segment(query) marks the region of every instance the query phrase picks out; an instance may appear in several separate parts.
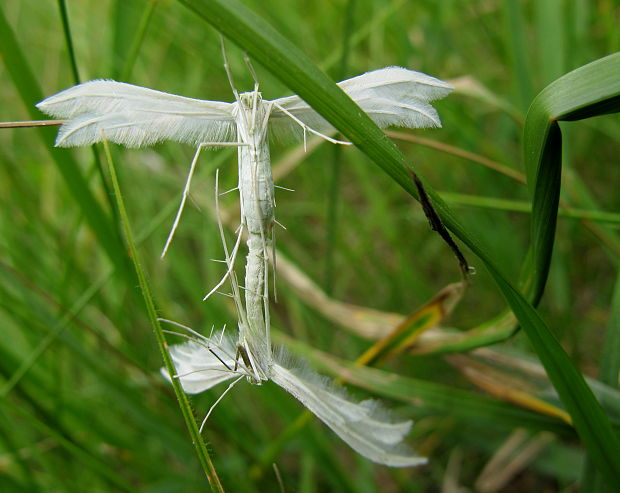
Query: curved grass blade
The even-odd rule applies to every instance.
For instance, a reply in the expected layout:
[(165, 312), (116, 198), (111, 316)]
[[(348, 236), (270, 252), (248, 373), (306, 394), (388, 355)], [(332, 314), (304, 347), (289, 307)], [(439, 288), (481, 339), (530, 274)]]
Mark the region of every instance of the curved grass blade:
[[(125, 236), (145, 303), (149, 319), (164, 361), (165, 366), (170, 375), (177, 375), (170, 356), (163, 332), (159, 323), (157, 314), (148, 283), (141, 266), (124, 202), (108, 143), (104, 140), (104, 147), (110, 175)], [(211, 487), (215, 491), (224, 492), (223, 488), (200, 433), (192, 412), (187, 395), (183, 392), (179, 379), (171, 378), (172, 384), (199, 460)]]
[(542, 295), (547, 277), (553, 246), (558, 209), (562, 160), (561, 132), (558, 121), (573, 121), (616, 112), (620, 109), (620, 53), (616, 53), (581, 67), (556, 80), (539, 93), (532, 103), (527, 115), (524, 132), (524, 150), (525, 164), (529, 187), (533, 197), (532, 206), (532, 225), (533, 281), (528, 290), (529, 299), (536, 305)]
[[(378, 165), (411, 195), (418, 198), (402, 155), (396, 147), (357, 105), (349, 98), (299, 50), (263, 20), (242, 4), (234, 0), (178, 0), (236, 43), (309, 104)], [(614, 459), (620, 456), (620, 444), (608, 419), (582, 376), (534, 308), (512, 284), (502, 270), (501, 263), (492, 256), (490, 250), (464, 226), (434, 190), (424, 182), (425, 188), (438, 214), (446, 226), (483, 261), (530, 339), (551, 380), (572, 418), (580, 438), (610, 486), (620, 490), (620, 462)]]

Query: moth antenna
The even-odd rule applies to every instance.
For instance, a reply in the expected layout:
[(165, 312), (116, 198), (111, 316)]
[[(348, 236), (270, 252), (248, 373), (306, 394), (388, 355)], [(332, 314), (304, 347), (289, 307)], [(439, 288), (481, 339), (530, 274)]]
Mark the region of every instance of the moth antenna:
[(254, 83), (254, 92), (258, 92), (259, 86), (258, 78), (252, 63), (247, 53), (244, 53), (244, 61), (253, 79)]
[(295, 192), (297, 190), (289, 188), (277, 185), (274, 185), (274, 188), (276, 188), (287, 191), (291, 192)]
[(184, 188), (180, 205), (175, 218), (164, 247), (161, 256), (162, 259), (166, 254), (180, 220), (190, 188), (191, 182), (199, 155), (204, 145), (200, 144), (197, 149), (193, 158)]
[(279, 226), (285, 230), (287, 230), (287, 229), (283, 224), (278, 221), (274, 219), (274, 223)]
[(214, 403), (211, 407), (203, 420), (199, 429), (199, 432), (202, 433), (203, 428), (207, 421), (210, 415), (216, 406), (231, 389), (245, 376), (241, 375), (233, 381), (221, 395)]
[(224, 38), (220, 33), (220, 41), (223, 59), (224, 68), (226, 72), (228, 78), (229, 84), (237, 102), (239, 102), (239, 94), (235, 86), (233, 78), (226, 51)]

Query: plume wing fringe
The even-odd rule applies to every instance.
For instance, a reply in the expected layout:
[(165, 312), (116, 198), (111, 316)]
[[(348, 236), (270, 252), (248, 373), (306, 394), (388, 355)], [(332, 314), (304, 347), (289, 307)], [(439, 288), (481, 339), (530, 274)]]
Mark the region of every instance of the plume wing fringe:
[[(440, 127), (441, 123), (438, 114), (429, 102), (445, 97), (453, 90), (448, 83), (422, 73), (398, 67), (385, 67), (337, 83), (371, 118), (379, 127), (398, 126), (410, 128)], [(312, 128), (323, 133), (335, 130), (331, 125), (298, 96), (292, 96), (274, 100), (281, 107)], [(272, 132), (277, 136), (286, 136), (292, 133), (299, 133), (299, 128), (292, 125), (286, 113), (274, 107), (270, 121)]]
[(143, 147), (166, 139), (193, 144), (204, 142), (223, 142), (236, 139), (235, 121), (232, 111), (233, 105), (229, 103), (188, 98), (129, 84), (108, 80), (93, 80), (67, 89), (44, 100), (36, 105), (41, 111), (56, 118), (67, 119), (66, 123), (62, 125), (56, 140), (56, 146), (67, 147), (87, 145), (106, 139), (129, 147)]
[(412, 421), (397, 422), (377, 401), (367, 400), (358, 403), (353, 401), (343, 390), (334, 386), (327, 380), (306, 367), (293, 369), (279, 363), (273, 362), (271, 380), (295, 397), (352, 448), (357, 452), (372, 461), (392, 467), (405, 467), (425, 464), (427, 459), (415, 455), (401, 442), (412, 426)]
[[(207, 338), (205, 342), (189, 341), (185, 343), (172, 346), (169, 349), (172, 360), (183, 389), (187, 394), (195, 394), (207, 390), (220, 383), (239, 375), (229, 369), (235, 366), (234, 357), (230, 356), (234, 351), (229, 339), (225, 338), (222, 342), (213, 345), (213, 353), (208, 349), (210, 342)], [(171, 380), (167, 370), (164, 366), (160, 371), (167, 380)]]

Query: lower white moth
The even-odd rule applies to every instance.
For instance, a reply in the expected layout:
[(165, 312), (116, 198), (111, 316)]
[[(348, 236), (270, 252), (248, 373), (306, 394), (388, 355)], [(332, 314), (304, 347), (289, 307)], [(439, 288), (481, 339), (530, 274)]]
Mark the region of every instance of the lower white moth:
[[(229, 251), (222, 233), (228, 272), (212, 292), (229, 278), (237, 311), (239, 333), (236, 341), (222, 332), (219, 336), (206, 337), (178, 324), (190, 333), (191, 341), (171, 347), (170, 352), (179, 378), (186, 393), (199, 393), (227, 380), (236, 378), (229, 388), (244, 376), (254, 385), (270, 379), (294, 396), (357, 452), (375, 462), (394, 467), (402, 467), (423, 464), (425, 459), (414, 454), (401, 442), (412, 426), (411, 421), (398, 422), (375, 400), (353, 401), (346, 393), (298, 362), (272, 350), (268, 298), (268, 255), (275, 218), (274, 186), (271, 173), (268, 134), (288, 134), (300, 130), (317, 134), (332, 142), (341, 143), (325, 135), (335, 129), (297, 95), (269, 101), (263, 100), (256, 84), (253, 91), (239, 94), (233, 89), (236, 101), (232, 103), (192, 99), (110, 80), (94, 80), (70, 88), (44, 100), (36, 106), (47, 114), (66, 120), (58, 134), (56, 145), (66, 147), (88, 145), (104, 139), (131, 147), (141, 147), (167, 139), (197, 145), (180, 208), (171, 232), (176, 228), (200, 150), (207, 146), (238, 146), (239, 182), (241, 221), (239, 235), (233, 249)], [(380, 127), (397, 126), (413, 128), (440, 126), (440, 120), (430, 102), (445, 96), (453, 89), (449, 84), (424, 74), (398, 67), (386, 67), (343, 81), (338, 84)], [(245, 275), (245, 301), (233, 269), (242, 233), (247, 235), (248, 252)]]

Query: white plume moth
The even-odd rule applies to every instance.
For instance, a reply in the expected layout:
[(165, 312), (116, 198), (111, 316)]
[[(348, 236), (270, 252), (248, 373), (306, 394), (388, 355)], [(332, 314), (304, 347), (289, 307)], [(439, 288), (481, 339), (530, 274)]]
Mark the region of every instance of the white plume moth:
[[(294, 362), (282, 352), (272, 352), (268, 298), (268, 255), (275, 218), (274, 186), (271, 174), (268, 134), (286, 134), (298, 131), (315, 133), (332, 142), (343, 143), (324, 135), (335, 129), (297, 95), (269, 101), (263, 100), (256, 84), (253, 91), (239, 94), (233, 89), (236, 101), (232, 103), (192, 99), (110, 80), (93, 80), (68, 89), (46, 99), (36, 106), (45, 113), (64, 120), (55, 144), (64, 147), (88, 145), (104, 139), (131, 147), (140, 147), (168, 139), (197, 145), (198, 149), (192, 163), (180, 208), (174, 223), (166, 248), (177, 225), (200, 150), (204, 147), (221, 145), (238, 146), (241, 225), (238, 238), (232, 250), (227, 248), (220, 221), (220, 230), (226, 256), (227, 274), (207, 297), (229, 279), (238, 315), (239, 334), (236, 341), (222, 332), (219, 336), (206, 337), (187, 327), (171, 322), (189, 332), (189, 342), (171, 347), (170, 352), (185, 393), (199, 393), (227, 380), (236, 378), (209, 412), (232, 386), (244, 376), (255, 385), (269, 379), (293, 395), (357, 452), (375, 462), (394, 467), (402, 467), (423, 464), (425, 459), (415, 455), (401, 443), (413, 424), (409, 421), (398, 422), (374, 400), (358, 402), (299, 362)], [(453, 89), (447, 83), (424, 74), (398, 67), (388, 67), (345, 80), (338, 84), (379, 126), (426, 127), (440, 126), (440, 120), (430, 102), (445, 96)], [(246, 233), (248, 250), (244, 288), (239, 285), (233, 268), (242, 233)], [(245, 289), (245, 301), (240, 294)]]

